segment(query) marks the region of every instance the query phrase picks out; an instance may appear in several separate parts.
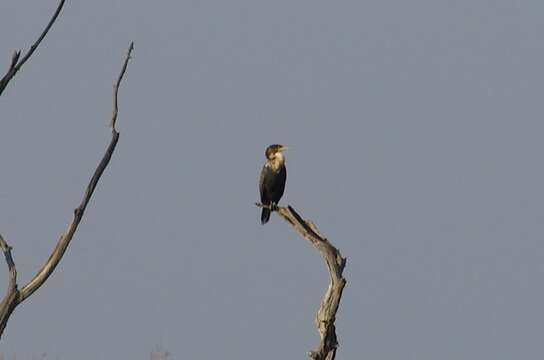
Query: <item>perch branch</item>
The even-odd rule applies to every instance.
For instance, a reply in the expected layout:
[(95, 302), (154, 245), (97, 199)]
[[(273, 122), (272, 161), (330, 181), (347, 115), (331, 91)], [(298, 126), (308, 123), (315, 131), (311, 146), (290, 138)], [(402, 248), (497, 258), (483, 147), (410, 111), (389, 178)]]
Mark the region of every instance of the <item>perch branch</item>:
[(19, 71), (22, 66), (31, 56), (45, 37), (56, 20), (62, 9), (66, 0), (61, 0), (55, 12), (47, 25), (39, 37), (22, 58), (20, 59), (21, 51), (15, 51), (12, 57), (11, 63), (9, 68), (7, 72), (4, 76), (0, 81), (0, 95), (1, 95), (9, 82), (15, 75)]
[(336, 333), (335, 324), (336, 314), (338, 310), (343, 290), (346, 284), (346, 280), (343, 276), (343, 271), (346, 264), (346, 259), (341, 256), (340, 251), (331, 244), (319, 231), (314, 223), (308, 220), (304, 220), (291, 206), (274, 208), (269, 205), (255, 204), (259, 207), (269, 208), (273, 211), (275, 210), (282, 218), (292, 225), (297, 233), (307, 240), (320, 252), (326, 263), (330, 277), (330, 283), (322, 300), (315, 317), (315, 324), (318, 330), (321, 340), (318, 346), (315, 350), (308, 352), (309, 357), (315, 360), (334, 360), (336, 355), (338, 344)]
[[(17, 290), (15, 265), (11, 256), (11, 249), (3, 239), (0, 240), (0, 247), (4, 254), (10, 270), (10, 282), (8, 294), (0, 304), (0, 338), (12, 312), (16, 306), (26, 299), (42, 286), (55, 269), (62, 258), (76, 231), (99, 180), (109, 163), (117, 144), (119, 137), (119, 133), (114, 128), (112, 131), (112, 138), (86, 189), (82, 200), (79, 206), (74, 210), (73, 219), (57, 243), (48, 260), (31, 280), (19, 290)], [(114, 97), (116, 100), (119, 85), (124, 73), (134, 45), (131, 43), (122, 71), (114, 90)], [(116, 119), (116, 110), (114, 110), (115, 116)]]

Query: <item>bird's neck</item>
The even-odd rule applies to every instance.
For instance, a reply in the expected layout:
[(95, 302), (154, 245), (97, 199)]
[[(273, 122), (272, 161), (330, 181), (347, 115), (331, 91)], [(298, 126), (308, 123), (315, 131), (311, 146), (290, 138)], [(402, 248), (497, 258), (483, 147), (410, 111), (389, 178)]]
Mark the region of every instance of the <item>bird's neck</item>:
[(283, 154), (280, 153), (273, 158), (268, 161), (268, 165), (271, 169), (275, 171), (279, 171), (284, 165), (285, 163), (285, 159), (283, 155)]

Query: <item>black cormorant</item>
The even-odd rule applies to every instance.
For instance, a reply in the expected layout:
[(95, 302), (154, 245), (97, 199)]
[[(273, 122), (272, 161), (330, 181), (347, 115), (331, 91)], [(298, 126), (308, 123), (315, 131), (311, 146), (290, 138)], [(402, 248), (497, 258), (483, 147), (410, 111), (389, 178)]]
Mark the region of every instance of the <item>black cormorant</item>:
[[(261, 203), (264, 205), (276, 206), (283, 195), (286, 181), (286, 177), (285, 158), (283, 152), (288, 147), (281, 145), (275, 144), (270, 146), (266, 149), (265, 154), (267, 160), (261, 172), (259, 184)], [(270, 209), (266, 208), (262, 208), (261, 223), (263, 224), (267, 223), (270, 217)]]

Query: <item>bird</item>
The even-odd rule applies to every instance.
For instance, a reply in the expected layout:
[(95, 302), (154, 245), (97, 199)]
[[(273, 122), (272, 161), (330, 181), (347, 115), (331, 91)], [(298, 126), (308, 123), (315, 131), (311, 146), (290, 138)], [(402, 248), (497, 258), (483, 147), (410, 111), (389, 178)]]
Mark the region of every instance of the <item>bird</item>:
[[(285, 164), (285, 157), (283, 153), (287, 148), (286, 146), (277, 144), (269, 145), (265, 151), (266, 161), (260, 174), (259, 187), (261, 200), (261, 204), (273, 207), (277, 205), (284, 192), (287, 174)], [(262, 207), (261, 224), (265, 224), (269, 221), (271, 209)]]

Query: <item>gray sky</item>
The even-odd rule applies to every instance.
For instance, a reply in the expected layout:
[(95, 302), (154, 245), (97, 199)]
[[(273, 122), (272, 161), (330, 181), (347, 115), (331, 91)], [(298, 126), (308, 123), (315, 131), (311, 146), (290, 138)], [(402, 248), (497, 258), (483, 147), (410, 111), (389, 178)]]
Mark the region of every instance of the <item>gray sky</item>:
[[(49, 36), (0, 98), (0, 162), (2, 169), (0, 192), (0, 231), (13, 246), (21, 282), (26, 282), (45, 261), (64, 228), (110, 138), (111, 92), (129, 42), (135, 40), (135, 52), (120, 93), (120, 143), (60, 268), (39, 291), (15, 311), (0, 346), (0, 351), (27, 360), (44, 352), (62, 359), (144, 359), (157, 344), (170, 351), (174, 359), (254, 359), (301, 358), (318, 343), (313, 317), (328, 281), (325, 265), (315, 250), (275, 215), (265, 227), (259, 221), (257, 180), (267, 144), (289, 144), (287, 189), (283, 200), (314, 221), (349, 260), (345, 273), (348, 280), (337, 321), (341, 359), (407, 360), (532, 359), (544, 358), (544, 275), (543, 106), (543, 1), (399, 1), (160, 1), (69, 1)], [(43, 29), (58, 1), (4, 0), (0, 6), (0, 65), (4, 73), (14, 49), (28, 47)], [(6, 288), (7, 269), (1, 264), (0, 291)]]

